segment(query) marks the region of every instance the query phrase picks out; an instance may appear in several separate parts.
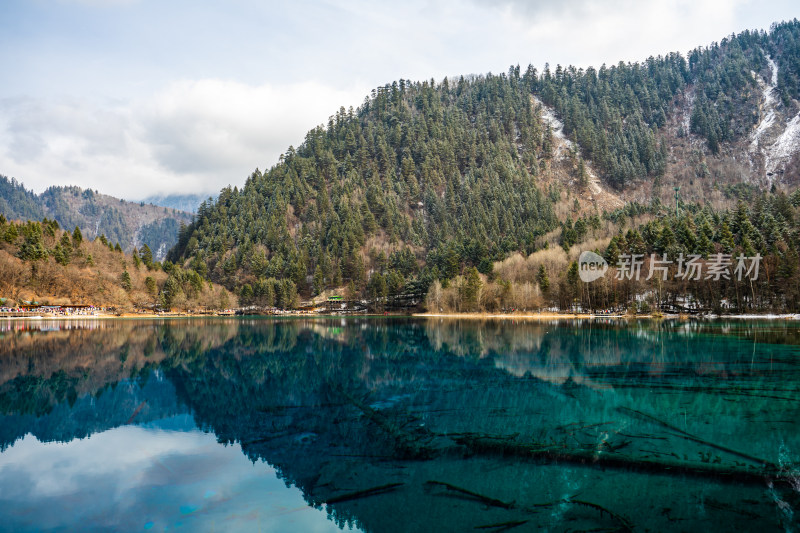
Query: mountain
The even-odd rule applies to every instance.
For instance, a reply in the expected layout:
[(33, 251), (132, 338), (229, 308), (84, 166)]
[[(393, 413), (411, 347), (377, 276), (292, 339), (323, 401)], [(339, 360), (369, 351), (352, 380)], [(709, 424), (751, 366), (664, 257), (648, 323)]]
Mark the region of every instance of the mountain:
[(7, 219), (40, 220), (46, 217), (57, 221), (62, 228), (73, 229), (78, 226), (85, 238), (92, 239), (103, 235), (113, 243), (119, 243), (126, 253), (147, 244), (153, 252), (155, 261), (163, 259), (167, 250), (176, 243), (180, 225), (190, 223), (193, 217), (190, 213), (173, 209), (140, 203), (130, 202), (99, 193), (93, 190), (76, 187), (51, 187), (38, 195), (26, 189), (22, 183), (0, 175), (0, 211)]
[[(341, 109), (323, 125), (309, 132), (301, 147), (291, 148), (267, 172), (255, 171), (241, 188), (224, 188), (216, 201), (201, 204), (194, 222), (185, 228), (168, 257), (240, 293), (242, 301), (268, 305), (274, 301), (274, 280), (289, 280), (306, 299), (343, 286), (350, 295), (378, 298), (425, 293), (435, 280), (472, 300), (484, 280), (496, 279), (495, 269), (515, 252), (525, 257), (537, 251), (581, 244), (602, 252), (622, 229), (673, 213), (675, 186), (685, 213), (703, 212), (711, 230), (712, 251), (722, 245), (721, 226), (740, 199), (759, 197), (760, 191), (792, 192), (800, 174), (800, 22), (774, 23), (769, 32), (746, 31), (683, 55), (676, 53), (599, 68), (510, 68), (507, 73), (414, 82), (402, 79), (374, 90), (359, 109)], [(569, 302), (567, 269), (573, 256), (542, 264), (561, 305)], [(795, 218), (782, 221), (793, 227), (797, 219), (792, 207), (766, 210)], [(794, 248), (790, 230), (780, 237), (783, 246)], [(499, 294), (510, 289), (501, 283), (492, 287)], [(541, 278), (530, 291), (545, 291)], [(765, 254), (775, 240), (764, 238)]]
[(186, 194), (182, 195), (171, 195), (151, 196), (144, 199), (143, 202), (149, 204), (174, 209), (191, 213), (195, 213), (202, 202), (206, 200), (213, 200), (209, 195), (197, 194)]
[[(385, 267), (390, 286), (397, 291), (410, 279), (425, 284), (419, 264), (422, 258), (448, 278), (458, 273), (463, 256), (485, 270), (491, 269), (491, 258), (503, 258), (510, 250), (535, 249), (536, 239), (558, 226), (554, 205), (561, 195), (557, 183), (547, 190), (541, 183), (555, 172), (543, 154), (551, 145), (528, 94), (519, 89), (519, 83), (504, 76), (486, 76), (445, 84), (399, 82), (376, 91), (372, 99), (357, 111), (341, 109), (326, 128), (312, 130), (301, 147), (287, 151), (281, 163), (264, 173), (256, 170), (242, 188), (224, 188), (216, 202), (201, 204), (194, 224), (186, 228), (169, 259), (191, 262), (191, 267), (230, 287), (244, 287), (246, 302), (250, 292), (269, 303), (271, 296), (262, 289), (269, 278), (290, 279), (304, 295), (351, 282), (358, 291), (367, 283), (367, 271)], [(565, 172), (566, 164), (558, 164), (558, 172)]]
[(77, 304), (113, 307), (120, 311), (155, 307), (185, 309), (215, 309), (228, 307), (236, 301), (224, 288), (204, 282), (195, 271), (186, 271), (168, 262), (162, 264), (154, 261), (151, 250), (144, 244), (141, 252), (124, 253), (119, 244), (114, 245), (103, 235), (92, 241), (85, 240), (79, 229), (63, 231), (56, 220), (16, 222), (7, 220), (0, 213), (0, 302), (5, 306), (14, 306), (33, 301), (48, 305), (66, 305)]
[(800, 121), (798, 99), (800, 95), (800, 26), (796, 20), (788, 23), (774, 24), (769, 33), (747, 31), (724, 39), (708, 47), (695, 49), (685, 58), (678, 54), (648, 58), (645, 62), (586, 70), (557, 67), (553, 73), (548, 69), (531, 81), (530, 87), (564, 122), (564, 133), (578, 145), (583, 156), (592, 162), (604, 180), (621, 192), (624, 200), (648, 201), (652, 196), (668, 202), (675, 186), (681, 186), (683, 199), (699, 202), (718, 200), (721, 187), (743, 184), (769, 189), (773, 186), (787, 188), (797, 186)]

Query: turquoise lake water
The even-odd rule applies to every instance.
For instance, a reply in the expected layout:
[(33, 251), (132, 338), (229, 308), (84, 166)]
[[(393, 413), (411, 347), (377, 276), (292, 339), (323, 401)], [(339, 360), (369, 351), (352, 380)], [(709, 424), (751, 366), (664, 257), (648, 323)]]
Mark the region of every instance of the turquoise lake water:
[(668, 321), (568, 320), (545, 322), (365, 317), (346, 318), (0, 321), (0, 531), (491, 531), (798, 531), (800, 504), (800, 324), (793, 321)]

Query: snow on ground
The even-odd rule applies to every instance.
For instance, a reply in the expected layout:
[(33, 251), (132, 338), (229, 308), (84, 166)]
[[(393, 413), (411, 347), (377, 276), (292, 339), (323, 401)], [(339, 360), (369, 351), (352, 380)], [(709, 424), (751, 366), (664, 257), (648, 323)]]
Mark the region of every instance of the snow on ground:
[(547, 106), (537, 97), (533, 96), (535, 103), (541, 108), (542, 114), (542, 118), (549, 124), (554, 137), (560, 141), (556, 143), (556, 147), (555, 156), (561, 156), (565, 148), (569, 149), (573, 147), (572, 141), (567, 138), (563, 130), (564, 125), (556, 116), (553, 110)]
[(682, 119), (682, 123), (684, 132), (687, 136), (691, 130), (691, 113), (694, 106), (695, 97), (693, 89), (687, 92), (687, 100)]
[(787, 125), (785, 129), (777, 139), (774, 144), (768, 147), (765, 168), (768, 176), (775, 173), (779, 167), (788, 163), (792, 156), (797, 152), (800, 147), (800, 112)]
[(775, 111), (771, 108), (758, 125), (758, 126), (751, 136), (751, 151), (754, 151), (758, 149), (760, 141), (766, 131), (774, 125), (775, 121)]
[[(796, 115), (787, 124), (780, 107), (780, 102), (776, 95), (778, 79), (778, 64), (767, 54), (767, 59), (771, 73), (769, 84), (761, 79), (757, 74), (753, 73), (762, 88), (763, 94), (763, 102), (761, 108), (762, 118), (754, 131), (750, 134), (750, 153), (762, 153), (764, 159), (764, 167), (768, 183), (771, 183), (776, 172), (780, 171), (800, 148), (800, 114)], [(768, 144), (773, 139), (772, 143)]]
[(763, 116), (756, 129), (751, 135), (751, 150), (755, 151), (759, 148), (760, 142), (763, 136), (775, 123), (776, 116), (775, 109), (778, 103), (774, 93), (777, 87), (778, 73), (778, 67), (775, 61), (771, 57), (767, 55), (767, 60), (771, 70), (771, 78), (769, 84), (765, 83), (755, 72), (751, 72), (762, 88), (763, 98), (763, 102), (762, 106)]
[[(556, 139), (554, 154), (557, 159), (564, 159), (566, 151), (574, 147), (574, 143), (565, 136), (563, 129), (564, 125), (556, 116), (553, 110), (544, 104), (538, 97), (534, 96), (533, 98), (535, 102), (541, 109), (542, 117), (550, 126), (553, 135)], [(592, 169), (590, 162), (584, 160), (585, 168), (589, 178), (589, 188), (593, 194), (598, 194), (602, 192), (599, 178)]]
[(772, 88), (777, 87), (778, 79), (778, 68), (776, 62), (767, 54), (767, 59), (772, 73), (771, 80), (771, 84)]
[(775, 109), (769, 109), (758, 125), (756, 129), (751, 135), (751, 140), (750, 151), (757, 151), (761, 140), (763, 136), (775, 123)]
[(800, 320), (800, 315), (796, 314), (750, 314), (728, 315), (721, 315), (711, 314), (706, 316), (709, 318), (739, 319), (769, 319)]
[(166, 243), (162, 242), (155, 254), (156, 259), (159, 261), (163, 260), (166, 257), (167, 249)]

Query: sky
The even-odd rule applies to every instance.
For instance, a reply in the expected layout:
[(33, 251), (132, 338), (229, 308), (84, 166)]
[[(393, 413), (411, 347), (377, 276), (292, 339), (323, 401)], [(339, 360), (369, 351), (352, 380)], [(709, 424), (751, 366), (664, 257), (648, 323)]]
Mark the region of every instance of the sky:
[(271, 168), (289, 147), (301, 144), (307, 131), (325, 122), (341, 107), (358, 107), (373, 88), (401, 78), (416, 80), (507, 71), (510, 65), (574, 65), (582, 67), (638, 60), (675, 51), (684, 53), (745, 29), (768, 29), (773, 22), (800, 17), (797, 0), (533, 0), (391, 1), (379, 0), (274, 2), (253, 0), (1, 0), (0, 11), (0, 175), (13, 177), (38, 193), (52, 185), (76, 185), (131, 200), (166, 194), (214, 194), (229, 184), (241, 186), (253, 170)]

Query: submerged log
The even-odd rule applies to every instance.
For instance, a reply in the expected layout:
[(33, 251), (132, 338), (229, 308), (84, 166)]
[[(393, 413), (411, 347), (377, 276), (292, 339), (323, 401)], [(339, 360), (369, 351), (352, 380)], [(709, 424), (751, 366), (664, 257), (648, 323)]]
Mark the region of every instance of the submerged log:
[(744, 459), (754, 462), (762, 467), (778, 470), (778, 466), (765, 460), (753, 456), (730, 448), (707, 441), (685, 431), (655, 417), (646, 413), (633, 409), (625, 407), (618, 407), (617, 410), (661, 426), (677, 434), (676, 436), (738, 457)]
[(427, 481), (425, 485), (432, 486), (442, 486), (449, 490), (457, 493), (468, 498), (481, 503), (490, 507), (497, 507), (507, 509), (513, 509), (515, 506), (515, 502), (508, 503), (479, 494), (445, 482), (435, 481)]
[[(478, 502), (490, 507), (496, 507), (508, 510), (517, 510), (529, 513), (537, 513), (543, 508), (549, 508), (559, 505), (580, 505), (600, 512), (601, 517), (605, 514), (621, 524), (624, 531), (632, 531), (634, 526), (624, 517), (598, 504), (583, 500), (578, 500), (573, 497), (545, 503), (534, 504), (530, 506), (519, 506), (514, 502), (505, 502), (445, 482), (435, 481), (427, 481), (425, 485), (430, 486), (442, 486), (449, 490), (470, 500)], [(530, 520), (519, 520), (481, 526), (476, 526), (475, 529), (496, 529), (502, 531), (525, 524)]]
[[(360, 411), (364, 416), (375, 424), (394, 439), (396, 450), (402, 459), (430, 459), (434, 454), (434, 450), (426, 445), (419, 442), (420, 438), (417, 436), (411, 435), (400, 427), (390, 421), (386, 416), (372, 408), (342, 389), (335, 388), (334, 390)], [(429, 434), (425, 437), (432, 438)]]
[(556, 464), (570, 464), (600, 468), (614, 468), (632, 471), (677, 476), (691, 476), (727, 482), (733, 482), (762, 485), (771, 479), (788, 485), (788, 481), (782, 478), (782, 471), (777, 468), (765, 467), (757, 469), (753, 467), (746, 468), (708, 464), (694, 464), (670, 460), (652, 461), (611, 453), (598, 453), (588, 450), (547, 447), (534, 444), (529, 445), (502, 439), (463, 436), (453, 439), (473, 454), (494, 455), (522, 458)]
[(493, 529), (496, 531), (493, 533), (498, 533), (502, 531), (506, 531), (525, 524), (529, 522), (529, 520), (521, 520), (517, 521), (511, 521), (494, 524), (475, 526), (474, 529)]
[(582, 500), (569, 499), (571, 500), (564, 500), (564, 503), (580, 505), (594, 509), (600, 512), (601, 516), (605, 513), (622, 524), (625, 531), (633, 531), (633, 525), (624, 517), (606, 508), (594, 503)]
[(385, 494), (394, 491), (405, 483), (392, 483), (363, 490), (353, 492), (330, 498), (324, 502), (327, 504), (331, 504), (354, 500), (377, 495)]

